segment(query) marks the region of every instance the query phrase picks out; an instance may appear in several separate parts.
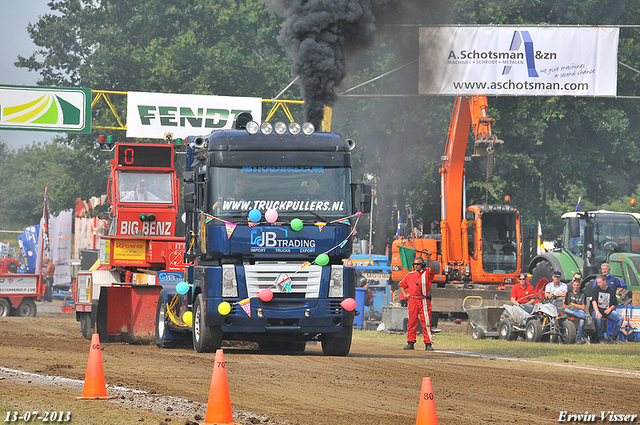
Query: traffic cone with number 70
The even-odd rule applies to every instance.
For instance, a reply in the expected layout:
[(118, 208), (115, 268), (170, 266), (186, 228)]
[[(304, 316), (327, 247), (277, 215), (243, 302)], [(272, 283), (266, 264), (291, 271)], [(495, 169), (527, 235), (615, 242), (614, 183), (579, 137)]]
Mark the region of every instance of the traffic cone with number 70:
[(423, 378), (416, 425), (438, 425), (438, 422), (431, 380), (432, 379), (428, 377)]
[(233, 422), (232, 412), (225, 364), (223, 350), (219, 348), (216, 353), (206, 413), (205, 420), (201, 425), (214, 425), (223, 424), (240, 425)]

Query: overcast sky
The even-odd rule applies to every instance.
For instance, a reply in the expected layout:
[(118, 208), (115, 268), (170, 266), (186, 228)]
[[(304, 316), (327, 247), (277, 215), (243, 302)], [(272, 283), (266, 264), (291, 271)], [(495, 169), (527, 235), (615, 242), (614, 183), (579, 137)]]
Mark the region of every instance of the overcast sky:
[[(28, 58), (37, 48), (32, 42), (26, 28), (29, 23), (36, 23), (39, 16), (51, 12), (47, 5), (49, 0), (0, 0), (0, 14), (5, 17), (0, 27), (0, 37), (3, 41), (0, 51), (0, 84), (35, 86), (39, 76), (36, 72), (30, 72), (23, 68), (14, 67), (18, 54)], [(5, 131), (0, 130), (0, 139), (12, 147), (18, 147), (33, 143), (35, 141), (48, 141), (56, 134), (49, 132)]]

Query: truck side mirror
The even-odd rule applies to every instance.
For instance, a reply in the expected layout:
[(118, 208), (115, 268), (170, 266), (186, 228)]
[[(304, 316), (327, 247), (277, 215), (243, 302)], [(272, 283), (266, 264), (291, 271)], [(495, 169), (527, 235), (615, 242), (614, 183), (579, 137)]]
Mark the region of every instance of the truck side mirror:
[(571, 238), (579, 238), (580, 236), (580, 230), (579, 219), (576, 217), (570, 217), (567, 224), (568, 226), (569, 234)]
[(530, 224), (524, 224), (524, 238), (530, 240), (536, 239), (537, 237), (537, 233), (535, 230), (534, 225)]
[(193, 182), (186, 182), (184, 189), (184, 193), (183, 197), (185, 212), (196, 212), (196, 184)]

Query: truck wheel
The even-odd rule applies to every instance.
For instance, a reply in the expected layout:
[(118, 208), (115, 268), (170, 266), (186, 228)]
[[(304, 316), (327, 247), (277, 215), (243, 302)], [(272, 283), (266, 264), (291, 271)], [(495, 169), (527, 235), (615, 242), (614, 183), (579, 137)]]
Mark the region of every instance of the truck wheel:
[(0, 317), (6, 317), (10, 315), (11, 309), (9, 302), (5, 299), (4, 298), (0, 298)]
[(166, 308), (165, 301), (164, 292), (165, 291), (161, 290), (158, 301), (157, 306), (156, 317), (155, 338), (155, 342), (158, 348), (165, 348), (165, 322)]
[(498, 326), (499, 338), (505, 340), (512, 341), (510, 340), (515, 340), (517, 337), (517, 333), (512, 331), (511, 325), (507, 320), (503, 320), (501, 321), (500, 321)]
[(542, 260), (534, 267), (531, 278), (530, 277), (530, 282), (536, 292), (544, 291), (546, 284), (552, 281), (552, 274), (554, 270), (551, 264), (546, 260)]
[(473, 329), (471, 335), (473, 340), (479, 340), (484, 339), (485, 335), (484, 331), (482, 328), (476, 327), (474, 328)]
[(525, 330), (526, 340), (529, 342), (540, 342), (542, 335), (542, 326), (539, 320), (533, 319), (528, 322)]
[(342, 331), (336, 335), (337, 334), (331, 334), (322, 338), (322, 346), (323, 354), (327, 356), (345, 356), (349, 354), (352, 338), (353, 327), (343, 327)]
[(12, 262), (7, 265), (7, 269), (9, 273), (17, 273), (18, 267), (18, 265), (17, 264)]
[(37, 308), (35, 303), (32, 299), (26, 298), (21, 302), (16, 310), (16, 315), (20, 317), (35, 317), (37, 313)]
[(574, 344), (576, 341), (576, 336), (577, 332), (575, 326), (573, 322), (569, 320), (564, 320), (560, 328), (561, 332), (560, 339), (564, 344)]
[(83, 337), (90, 340), (94, 332), (94, 325), (91, 318), (91, 313), (79, 313), (81, 326), (81, 330)]
[(204, 319), (205, 309), (202, 294), (199, 294), (196, 299), (193, 305), (193, 321), (192, 340), (194, 350), (199, 353), (205, 353), (212, 352), (220, 348), (222, 344), (222, 329), (218, 326), (206, 326), (204, 323)]

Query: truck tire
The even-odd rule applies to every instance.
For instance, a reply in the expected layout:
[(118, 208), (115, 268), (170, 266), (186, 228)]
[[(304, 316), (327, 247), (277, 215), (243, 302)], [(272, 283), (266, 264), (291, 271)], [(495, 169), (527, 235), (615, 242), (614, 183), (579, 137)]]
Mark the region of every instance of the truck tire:
[(574, 344), (576, 341), (576, 336), (577, 332), (575, 326), (573, 322), (569, 320), (564, 320), (560, 327), (561, 332), (560, 339), (563, 344)]
[(0, 317), (5, 317), (9, 316), (11, 311), (11, 307), (9, 303), (6, 299), (2, 298), (0, 298)]
[(498, 327), (499, 338), (505, 340), (512, 341), (510, 340), (515, 340), (517, 337), (517, 333), (512, 330), (511, 325), (508, 320), (503, 320), (499, 322)]
[(193, 304), (193, 321), (192, 340), (194, 350), (199, 353), (206, 353), (213, 352), (221, 348), (222, 342), (222, 329), (218, 326), (206, 326), (204, 322), (204, 313), (205, 311), (203, 297), (200, 293)]
[(155, 338), (155, 342), (158, 348), (167, 348), (167, 345), (165, 345), (165, 321), (166, 309), (164, 292), (165, 291), (161, 290), (159, 296), (157, 307), (156, 315)]
[(546, 284), (552, 281), (552, 274), (554, 270), (551, 264), (546, 260), (542, 260), (534, 267), (530, 281), (530, 282), (536, 292), (542, 291), (543, 293)]
[(533, 319), (528, 322), (525, 331), (526, 340), (529, 342), (540, 342), (542, 335), (542, 326), (539, 320)]
[(78, 313), (80, 318), (81, 330), (83, 337), (87, 339), (91, 340), (95, 327), (91, 317), (91, 313)]
[(353, 327), (343, 327), (342, 331), (336, 334), (330, 334), (327, 336), (323, 336), (321, 344), (322, 346), (323, 354), (327, 356), (345, 356), (349, 354), (352, 338)]
[(37, 313), (37, 308), (35, 302), (29, 298), (24, 298), (16, 310), (16, 315), (20, 317), (35, 317)]
[(17, 264), (12, 262), (7, 265), (7, 269), (9, 273), (17, 273), (18, 267), (18, 265)]

